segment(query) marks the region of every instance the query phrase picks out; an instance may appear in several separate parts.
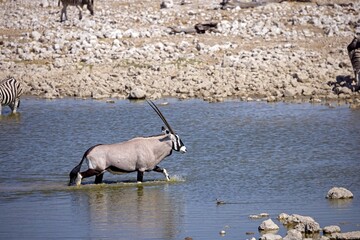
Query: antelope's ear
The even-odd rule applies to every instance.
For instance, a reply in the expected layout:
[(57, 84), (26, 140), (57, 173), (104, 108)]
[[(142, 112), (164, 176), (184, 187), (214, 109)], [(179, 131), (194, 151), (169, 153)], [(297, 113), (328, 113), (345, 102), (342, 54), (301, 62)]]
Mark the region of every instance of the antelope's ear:
[(165, 134), (167, 135), (170, 134), (170, 131), (163, 126), (162, 127), (161, 131)]

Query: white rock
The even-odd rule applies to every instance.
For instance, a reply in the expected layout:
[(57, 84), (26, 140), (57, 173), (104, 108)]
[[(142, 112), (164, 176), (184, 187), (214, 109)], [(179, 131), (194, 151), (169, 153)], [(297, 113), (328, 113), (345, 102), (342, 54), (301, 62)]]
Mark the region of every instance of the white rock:
[(339, 233), (335, 233), (331, 235), (331, 239), (336, 239), (349, 240), (360, 239), (360, 231), (351, 231), (353, 232)]
[(353, 193), (345, 188), (341, 187), (332, 187), (328, 192), (326, 198), (333, 199), (340, 199), (353, 198)]
[(264, 231), (268, 231), (277, 230), (279, 229), (278, 225), (275, 224), (272, 220), (273, 219), (269, 219), (264, 221), (263, 221), (261, 225), (258, 228), (259, 230)]
[(272, 233), (268, 233), (263, 235), (258, 239), (261, 240), (280, 240), (283, 238), (279, 235), (277, 235)]
[(332, 226), (327, 226), (323, 228), (323, 233), (326, 234), (337, 233), (341, 232), (341, 231), (340, 227), (335, 225), (330, 225)]
[(129, 99), (144, 99), (146, 97), (146, 93), (143, 89), (139, 88), (136, 88), (134, 89), (130, 92)]
[(319, 224), (312, 218), (308, 216), (303, 216), (296, 214), (288, 215), (284, 213), (280, 214), (278, 218), (283, 224), (293, 228), (301, 232), (319, 232), (321, 229)]
[(302, 238), (302, 233), (299, 231), (295, 229), (292, 229), (288, 231), (286, 236), (282, 239), (287, 240), (301, 240)]
[(36, 31), (32, 31), (30, 36), (32, 36), (30, 37), (36, 41), (38, 41), (41, 37), (41, 33), (40, 33)]

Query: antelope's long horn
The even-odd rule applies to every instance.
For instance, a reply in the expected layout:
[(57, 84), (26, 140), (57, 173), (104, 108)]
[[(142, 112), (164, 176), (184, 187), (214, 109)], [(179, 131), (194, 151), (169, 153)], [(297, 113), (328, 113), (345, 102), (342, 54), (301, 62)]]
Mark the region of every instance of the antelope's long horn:
[(175, 133), (163, 115), (156, 105), (150, 100), (146, 100), (147, 102), (153, 109), (158, 115), (167, 127), (169, 131), (173, 134), (175, 134)]

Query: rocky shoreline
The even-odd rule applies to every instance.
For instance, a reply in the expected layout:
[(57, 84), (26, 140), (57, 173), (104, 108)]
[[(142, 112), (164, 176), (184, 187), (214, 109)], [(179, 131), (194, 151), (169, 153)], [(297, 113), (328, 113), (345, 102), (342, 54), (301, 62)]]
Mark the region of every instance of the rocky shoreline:
[[(100, 99), (105, 98), (151, 98), (174, 97), (182, 99), (198, 98), (210, 101), (222, 101), (228, 98), (245, 100), (284, 101), (301, 101), (320, 102), (340, 100), (360, 105), (360, 92), (354, 91), (353, 72), (346, 48), (353, 38), (359, 23), (360, 2), (344, 0), (320, 1), (284, 1), (280, 3), (272, 3), (252, 8), (235, 8), (224, 10), (220, 9), (220, 1), (169, 1), (173, 3), (160, 9), (161, 1), (95, 1), (95, 15), (91, 16), (84, 7), (82, 21), (78, 20), (78, 13), (75, 7), (68, 7), (69, 21), (60, 23), (60, 9), (57, 5), (57, 1), (43, 0), (26, 1), (1, 0), (0, 49), (0, 79), (12, 74), (23, 83), (25, 94), (45, 98), (57, 98), (68, 97)], [(173, 33), (174, 28), (190, 28), (196, 25), (211, 22), (217, 27), (203, 33)]]
[[(286, 236), (283, 237), (278, 234), (280, 227), (273, 221), (268, 213), (262, 213), (258, 214), (249, 215), (249, 219), (256, 220), (266, 219), (259, 225), (258, 230), (261, 234), (259, 240), (297, 240), (308, 239), (331, 240), (355, 240), (360, 239), (360, 231), (342, 232), (340, 227), (336, 225), (332, 225), (321, 228), (319, 223), (309, 216), (304, 216), (297, 214), (292, 214), (282, 213), (277, 216), (277, 219), (287, 230)], [(350, 200), (354, 197), (351, 191), (342, 187), (332, 187), (325, 196), (330, 201), (345, 201)], [(225, 201), (217, 199), (216, 204), (218, 205), (229, 204)], [(218, 233), (223, 236), (226, 235), (226, 230), (223, 229)], [(247, 232), (246, 235), (253, 235), (255, 232)], [(256, 240), (256, 238), (252, 236), (251, 240)], [(184, 238), (190, 240), (191, 238)]]

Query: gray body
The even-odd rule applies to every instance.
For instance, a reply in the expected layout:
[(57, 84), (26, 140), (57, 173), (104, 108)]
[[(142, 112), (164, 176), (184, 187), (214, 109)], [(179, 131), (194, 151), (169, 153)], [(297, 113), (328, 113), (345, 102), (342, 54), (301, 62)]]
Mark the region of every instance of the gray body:
[[(107, 171), (114, 174), (137, 172), (137, 181), (142, 183), (144, 172), (150, 171), (154, 171), (163, 173), (168, 181), (170, 179), (166, 170), (158, 166), (160, 162), (172, 153), (173, 150), (183, 153), (187, 152), (185, 146), (177, 134), (173, 131), (168, 123), (154, 103), (147, 101), (150, 105), (157, 113), (169, 129), (162, 128), (163, 134), (155, 136), (145, 137), (139, 137), (123, 142), (111, 144), (102, 144), (96, 145), (88, 149), (84, 154), (82, 159), (78, 165), (72, 169), (69, 175), (70, 177), (69, 185), (80, 185), (82, 178), (96, 176), (95, 183), (102, 183), (103, 174)], [(89, 167), (86, 171), (80, 172), (84, 159)]]
[(11, 109), (12, 113), (16, 113), (18, 106), (19, 108), (20, 102), (20, 97), (22, 94), (22, 89), (20, 84), (16, 79), (12, 77), (8, 77), (0, 82), (0, 116), (2, 111), (2, 106), (9, 106)]
[(357, 82), (357, 87), (359, 90), (360, 86), (360, 41), (356, 36), (348, 46), (347, 48), (349, 57), (352, 64), (353, 69), (355, 77), (355, 81)]
[[(67, 20), (67, 14), (66, 10), (68, 6), (76, 6), (76, 7), (79, 11), (79, 18), (81, 21), (82, 17), (82, 9), (84, 5), (87, 5), (87, 9), (90, 11), (91, 15), (94, 15), (93, 7), (94, 3), (94, 0), (59, 0), (58, 5), (59, 7), (61, 2), (63, 7), (61, 11), (60, 23), (66, 20)], [(65, 19), (62, 17), (65, 16)]]

